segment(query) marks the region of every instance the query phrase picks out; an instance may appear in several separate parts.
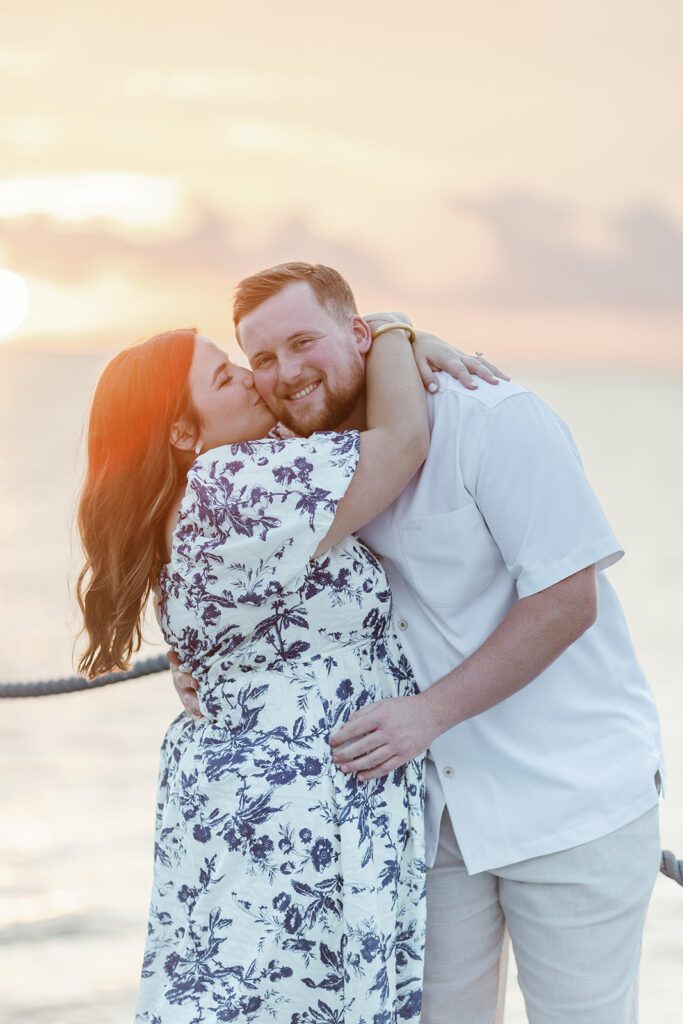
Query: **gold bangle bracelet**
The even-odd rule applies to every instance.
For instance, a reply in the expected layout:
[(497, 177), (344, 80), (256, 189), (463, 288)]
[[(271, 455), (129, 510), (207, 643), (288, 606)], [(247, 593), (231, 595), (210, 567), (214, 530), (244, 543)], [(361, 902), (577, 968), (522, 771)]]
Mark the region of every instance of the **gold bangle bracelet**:
[(403, 330), (408, 333), (411, 343), (416, 340), (415, 332), (411, 325), (404, 323), (389, 323), (376, 328), (378, 329), (371, 330), (371, 336), (373, 340), (382, 334), (389, 331), (396, 330)]

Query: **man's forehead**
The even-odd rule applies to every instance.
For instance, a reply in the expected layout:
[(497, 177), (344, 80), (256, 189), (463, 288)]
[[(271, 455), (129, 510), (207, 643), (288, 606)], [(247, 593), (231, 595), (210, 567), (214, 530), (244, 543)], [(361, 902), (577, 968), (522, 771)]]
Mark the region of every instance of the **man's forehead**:
[(301, 337), (323, 332), (332, 315), (325, 307), (321, 306), (315, 294), (306, 282), (297, 282), (264, 301), (261, 305), (244, 315), (237, 326), (238, 337), (243, 350), (250, 356), (280, 345), (291, 343)]
[(296, 281), (286, 285), (278, 291), (266, 298), (243, 316), (240, 322), (243, 324), (266, 318), (271, 314), (279, 313), (280, 315), (284, 312), (295, 314), (306, 309), (322, 308), (315, 293), (307, 281)]

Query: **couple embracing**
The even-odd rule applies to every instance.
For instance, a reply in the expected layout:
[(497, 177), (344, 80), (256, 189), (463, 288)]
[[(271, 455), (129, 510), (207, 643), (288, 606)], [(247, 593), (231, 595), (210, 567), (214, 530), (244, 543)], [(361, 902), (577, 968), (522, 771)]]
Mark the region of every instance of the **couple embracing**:
[[(142, 1024), (278, 1021), (288, 1024), (491, 1024), (500, 1014), (505, 929), (510, 933), (530, 1024), (631, 1024), (637, 1020), (637, 975), (645, 913), (659, 863), (657, 805), (663, 770), (656, 708), (632, 649), (622, 611), (603, 571), (623, 554), (585, 477), (568, 429), (538, 397), (418, 331), (396, 317), (360, 318), (348, 284), (331, 268), (290, 262), (247, 278), (236, 288), (235, 331), (254, 373), (232, 364), (210, 340), (192, 331), (172, 331), (118, 354), (104, 370), (93, 401), (88, 436), (88, 473), (78, 513), (86, 560), (78, 588), (89, 642), (80, 666), (94, 675), (126, 662), (137, 646), (145, 603), (154, 592), (161, 629), (177, 658), (176, 684), (189, 708), (168, 729), (162, 750), (151, 908), (136, 1020)], [(487, 381), (474, 389), (468, 369)]]

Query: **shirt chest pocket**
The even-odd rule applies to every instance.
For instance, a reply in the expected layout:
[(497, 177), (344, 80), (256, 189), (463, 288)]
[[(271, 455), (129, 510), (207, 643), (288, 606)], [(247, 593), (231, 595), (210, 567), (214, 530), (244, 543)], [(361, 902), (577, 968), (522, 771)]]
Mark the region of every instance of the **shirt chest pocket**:
[(485, 589), (491, 580), (501, 559), (498, 549), (476, 505), (472, 503), (444, 515), (402, 521), (399, 525), (403, 552), (409, 573), (409, 581), (425, 603), (435, 608), (455, 608), (464, 604)]

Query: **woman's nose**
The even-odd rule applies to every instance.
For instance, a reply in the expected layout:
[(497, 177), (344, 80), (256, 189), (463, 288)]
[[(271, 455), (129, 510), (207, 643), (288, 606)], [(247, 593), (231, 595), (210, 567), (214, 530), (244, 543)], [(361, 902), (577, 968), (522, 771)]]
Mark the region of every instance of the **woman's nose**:
[(254, 388), (254, 379), (252, 371), (245, 371), (242, 381), (244, 387), (248, 390)]

